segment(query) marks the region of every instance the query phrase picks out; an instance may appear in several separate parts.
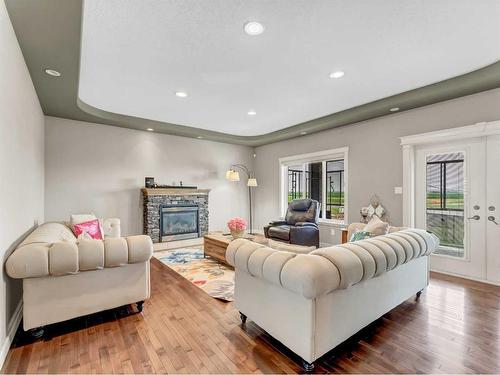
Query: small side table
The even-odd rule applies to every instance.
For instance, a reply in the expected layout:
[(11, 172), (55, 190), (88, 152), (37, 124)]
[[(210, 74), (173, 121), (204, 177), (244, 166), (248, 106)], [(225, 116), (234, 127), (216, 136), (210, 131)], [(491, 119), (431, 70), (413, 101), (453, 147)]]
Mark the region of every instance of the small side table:
[(226, 250), (228, 245), (232, 238), (229, 236), (224, 236), (218, 233), (216, 234), (208, 234), (204, 236), (204, 255), (209, 256), (226, 265), (231, 267), (227, 262), (225, 256)]
[(346, 229), (342, 229), (342, 234), (341, 239), (342, 243), (347, 243), (348, 241), (348, 230)]
[[(229, 244), (234, 238), (230, 235), (226, 235), (222, 232), (212, 232), (204, 236), (204, 255), (209, 256), (226, 265), (231, 268), (234, 268), (228, 264), (225, 257), (227, 248)], [(267, 239), (263, 235), (257, 234), (247, 234), (242, 238), (255, 242), (263, 244), (267, 244)]]

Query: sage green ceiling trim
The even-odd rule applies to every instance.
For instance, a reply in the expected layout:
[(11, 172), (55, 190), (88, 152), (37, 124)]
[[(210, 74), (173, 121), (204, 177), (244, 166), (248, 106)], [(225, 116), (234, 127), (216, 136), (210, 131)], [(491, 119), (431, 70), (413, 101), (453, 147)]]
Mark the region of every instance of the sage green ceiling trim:
[[(387, 115), (391, 107), (400, 107), (399, 112), (500, 87), (500, 61), (478, 70), (440, 82), (379, 100), (260, 136), (238, 136), (108, 112), (85, 103), (78, 98), (78, 89), (82, 11), (82, 0), (5, 0), (7, 8), (43, 110), (46, 115), (141, 130), (153, 128), (156, 132), (195, 138), (200, 136), (209, 140), (253, 146), (258, 146), (300, 136), (301, 132), (311, 133)], [(54, 78), (43, 73), (46, 68), (56, 69), (62, 73), (62, 77)]]

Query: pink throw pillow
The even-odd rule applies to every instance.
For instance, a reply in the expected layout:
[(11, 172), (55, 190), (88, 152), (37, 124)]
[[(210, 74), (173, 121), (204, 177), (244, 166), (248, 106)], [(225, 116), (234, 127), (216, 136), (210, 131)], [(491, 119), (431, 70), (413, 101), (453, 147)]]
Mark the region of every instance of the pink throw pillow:
[(98, 218), (93, 220), (82, 223), (73, 225), (73, 230), (77, 239), (81, 234), (85, 234), (89, 236), (93, 239), (99, 239), (99, 240), (103, 239), (103, 238)]

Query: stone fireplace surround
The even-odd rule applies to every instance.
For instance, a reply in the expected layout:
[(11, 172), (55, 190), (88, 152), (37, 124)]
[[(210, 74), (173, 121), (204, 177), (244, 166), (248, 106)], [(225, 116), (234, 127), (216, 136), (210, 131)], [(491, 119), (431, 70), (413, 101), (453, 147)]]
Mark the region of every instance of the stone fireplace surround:
[(208, 196), (210, 189), (173, 188), (172, 188), (141, 188), (143, 200), (143, 233), (151, 237), (153, 243), (157, 243), (161, 242), (161, 231), (160, 224), (161, 206), (168, 205), (198, 205), (199, 209), (199, 224), (201, 236), (208, 234), (209, 223)]

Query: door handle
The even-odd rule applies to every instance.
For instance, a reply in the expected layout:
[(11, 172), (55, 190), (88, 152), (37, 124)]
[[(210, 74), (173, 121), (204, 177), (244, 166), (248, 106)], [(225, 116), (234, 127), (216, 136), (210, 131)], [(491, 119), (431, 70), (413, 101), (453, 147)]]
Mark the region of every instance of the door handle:
[(466, 219), (473, 220), (480, 220), (480, 216), (479, 215), (475, 215)]
[(489, 221), (494, 223), (495, 225), (499, 225), (496, 221), (495, 217), (493, 216), (488, 216), (488, 219)]

